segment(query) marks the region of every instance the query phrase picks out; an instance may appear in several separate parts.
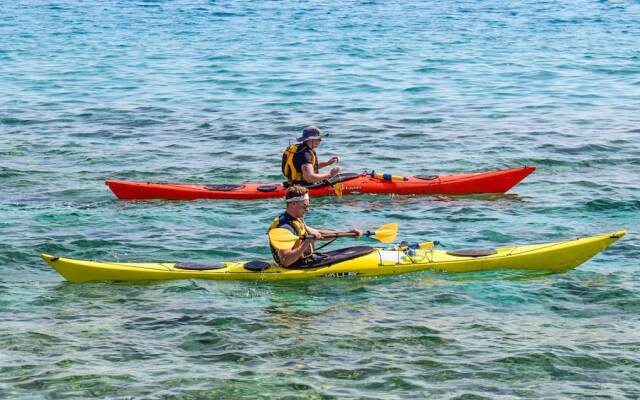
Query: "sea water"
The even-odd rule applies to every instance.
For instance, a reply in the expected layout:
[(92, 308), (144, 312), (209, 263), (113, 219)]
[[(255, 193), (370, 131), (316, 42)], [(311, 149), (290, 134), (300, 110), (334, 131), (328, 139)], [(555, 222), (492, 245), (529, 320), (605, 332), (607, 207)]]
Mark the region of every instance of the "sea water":
[[(9, 399), (130, 398), (164, 399), (309, 398), (407, 399), (640, 398), (640, 244), (640, 4), (635, 1), (261, 1), (17, 1), (0, 1), (0, 397)], [(118, 201), (103, 183), (105, 179), (203, 183), (280, 182), (280, 153), (311, 123), (331, 134), (317, 150), (321, 161), (338, 154), (343, 171), (375, 170), (395, 174), (444, 174), (536, 165), (538, 170), (505, 195), (407, 197), (375, 196), (313, 199), (306, 221), (312, 227), (373, 229), (387, 222), (400, 223), (399, 241), (441, 240), (446, 248), (489, 247), (562, 240), (626, 229), (628, 236), (574, 271), (550, 275), (497, 272), (466, 274), (421, 273), (374, 279), (331, 279), (284, 283), (199, 281), (69, 284), (38, 257), (41, 252), (82, 259), (133, 261), (214, 261), (236, 259), (271, 259), (264, 231), (283, 208), (282, 201)], [(329, 248), (374, 242), (343, 239)]]

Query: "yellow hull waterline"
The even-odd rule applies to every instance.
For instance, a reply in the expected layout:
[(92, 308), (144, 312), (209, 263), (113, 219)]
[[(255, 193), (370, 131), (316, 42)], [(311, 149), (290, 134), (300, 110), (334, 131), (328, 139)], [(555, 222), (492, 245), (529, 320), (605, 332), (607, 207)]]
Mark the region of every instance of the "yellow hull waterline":
[(416, 250), (410, 255), (402, 251), (378, 249), (362, 256), (328, 266), (305, 269), (287, 269), (274, 265), (261, 272), (253, 272), (245, 269), (245, 262), (226, 262), (222, 268), (209, 270), (188, 270), (176, 268), (174, 263), (134, 263), (102, 262), (71, 259), (42, 254), (42, 258), (69, 282), (156, 280), (190, 279), (245, 280), (261, 280), (265, 281), (309, 279), (319, 277), (366, 277), (392, 275), (425, 270), (452, 272), (467, 272), (504, 269), (560, 272), (577, 267), (611, 245), (626, 234), (626, 230), (560, 242), (498, 248), (495, 254), (477, 257), (453, 256), (442, 250), (426, 249)]

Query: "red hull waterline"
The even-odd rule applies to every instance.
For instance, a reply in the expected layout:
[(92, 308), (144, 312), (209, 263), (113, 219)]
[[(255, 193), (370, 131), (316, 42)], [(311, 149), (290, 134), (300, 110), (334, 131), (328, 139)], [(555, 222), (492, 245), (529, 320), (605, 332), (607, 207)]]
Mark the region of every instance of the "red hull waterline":
[[(310, 196), (326, 196), (368, 194), (429, 195), (465, 195), (481, 193), (505, 193), (534, 171), (535, 165), (509, 169), (475, 173), (444, 175), (427, 177), (409, 176), (406, 181), (390, 181), (366, 175), (360, 175), (335, 184), (312, 188), (310, 190)], [(284, 197), (286, 189), (281, 183), (249, 183), (234, 185), (206, 185), (142, 182), (108, 180), (104, 182), (120, 200), (142, 200), (155, 199), (178, 200), (213, 199), (253, 200)]]

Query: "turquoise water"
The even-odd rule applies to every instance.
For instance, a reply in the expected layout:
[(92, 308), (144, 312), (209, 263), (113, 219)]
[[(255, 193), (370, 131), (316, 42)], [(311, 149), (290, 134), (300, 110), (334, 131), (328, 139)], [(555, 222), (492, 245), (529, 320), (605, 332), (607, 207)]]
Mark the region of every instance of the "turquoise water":
[[(640, 281), (638, 233), (640, 224), (640, 3), (628, 1), (509, 2), (273, 2), (163, 1), (56, 2), (17, 1), (0, 3), (0, 305), (0, 398), (44, 398), (162, 398), (356, 398), (387, 399), (640, 398)], [(307, 221), (312, 226), (373, 228), (390, 221), (399, 222), (401, 240), (441, 240), (450, 248), (545, 242), (628, 228), (627, 237), (576, 270), (557, 275), (532, 275), (503, 272), (455, 275), (428, 273), (364, 280), (321, 280), (278, 284), (198, 281), (68, 284), (37, 257), (42, 252), (79, 258), (138, 261), (270, 258), (263, 231), (282, 206), (279, 200), (256, 202), (121, 202), (102, 184), (106, 178), (211, 183), (279, 180), (279, 152), (311, 122), (332, 133), (319, 150), (321, 160), (339, 153), (344, 170), (376, 169), (397, 174), (467, 172), (534, 164), (538, 170), (506, 195), (315, 199)]]

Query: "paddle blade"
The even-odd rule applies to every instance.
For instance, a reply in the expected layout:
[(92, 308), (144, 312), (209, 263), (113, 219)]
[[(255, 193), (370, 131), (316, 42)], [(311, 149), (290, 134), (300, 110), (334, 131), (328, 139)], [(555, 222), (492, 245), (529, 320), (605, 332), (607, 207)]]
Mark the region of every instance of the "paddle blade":
[(283, 228), (276, 228), (269, 231), (269, 240), (273, 247), (280, 250), (292, 249), (298, 239), (298, 236), (294, 235), (291, 231)]
[(382, 226), (374, 232), (374, 237), (378, 240), (383, 243), (391, 243), (395, 241), (397, 236), (398, 228), (398, 223), (389, 223)]
[(333, 185), (334, 192), (336, 196), (336, 197), (341, 198), (343, 193), (343, 187), (344, 189), (343, 183), (340, 182)]

